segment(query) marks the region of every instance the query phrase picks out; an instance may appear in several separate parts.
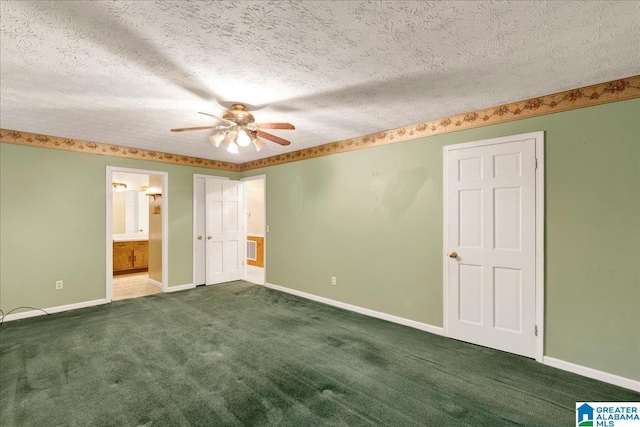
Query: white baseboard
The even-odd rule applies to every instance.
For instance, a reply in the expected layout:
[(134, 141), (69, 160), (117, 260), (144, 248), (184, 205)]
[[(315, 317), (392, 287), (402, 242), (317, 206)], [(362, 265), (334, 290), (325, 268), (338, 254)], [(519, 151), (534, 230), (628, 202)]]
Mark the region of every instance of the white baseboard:
[(640, 392), (640, 381), (634, 380), (608, 373), (583, 366), (546, 356), (543, 356), (543, 364), (597, 380), (612, 384), (638, 392)]
[(380, 312), (365, 308), (318, 296), (304, 292), (276, 285), (269, 283), (265, 283), (266, 287), (301, 297), (307, 299), (319, 302), (372, 317), (414, 328), (438, 335), (444, 335), (444, 331), (442, 327), (438, 327), (431, 325)]
[(180, 285), (176, 286), (169, 286), (166, 291), (167, 292), (174, 292), (186, 290), (195, 288), (195, 286), (193, 283), (189, 283), (189, 284)]
[(252, 266), (246, 266), (245, 273), (245, 279), (243, 280), (259, 285), (264, 285), (265, 281), (265, 272), (264, 268)]
[(65, 305), (46, 308), (42, 309), (47, 312), (46, 313), (40, 310), (33, 310), (21, 312), (13, 314), (9, 314), (5, 316), (1, 321), (5, 322), (39, 316), (67, 311), (72, 310), (89, 307), (105, 304), (107, 303), (107, 299), (97, 299), (99, 300), (94, 300), (71, 304)]
[(163, 286), (162, 283), (150, 278), (148, 278), (148, 283), (156, 286), (162, 289)]

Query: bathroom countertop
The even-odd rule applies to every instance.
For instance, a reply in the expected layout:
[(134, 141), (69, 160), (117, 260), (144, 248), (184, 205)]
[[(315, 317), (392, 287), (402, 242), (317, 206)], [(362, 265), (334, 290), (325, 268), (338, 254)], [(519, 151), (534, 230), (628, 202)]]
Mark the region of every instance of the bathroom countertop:
[(148, 239), (148, 235), (141, 235), (143, 236), (135, 235), (113, 235), (113, 240), (114, 242), (133, 241), (147, 241)]

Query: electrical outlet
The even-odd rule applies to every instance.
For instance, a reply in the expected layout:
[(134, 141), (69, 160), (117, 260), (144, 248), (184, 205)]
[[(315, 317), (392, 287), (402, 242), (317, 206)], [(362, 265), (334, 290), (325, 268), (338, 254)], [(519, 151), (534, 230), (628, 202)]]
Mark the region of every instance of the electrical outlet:
[(59, 280), (55, 282), (56, 290), (64, 289), (63, 288), (63, 281), (61, 280)]
[(336, 285), (337, 283), (336, 277), (332, 277), (331, 279), (331, 283), (332, 285)]

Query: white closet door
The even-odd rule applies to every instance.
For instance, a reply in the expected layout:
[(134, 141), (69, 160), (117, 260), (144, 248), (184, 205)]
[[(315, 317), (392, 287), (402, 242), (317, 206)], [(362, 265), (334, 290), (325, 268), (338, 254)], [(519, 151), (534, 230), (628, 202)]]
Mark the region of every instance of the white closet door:
[(195, 209), (194, 218), (195, 223), (194, 230), (194, 260), (195, 266), (194, 283), (196, 286), (206, 284), (206, 250), (205, 207), (206, 201), (205, 178), (197, 176), (194, 180), (194, 211)]
[(448, 333), (453, 338), (534, 358), (535, 348), (535, 207), (535, 139), (514, 140), (488, 145), (459, 149), (451, 148), (447, 156), (446, 169), (448, 188), (444, 188), (447, 204), (448, 278), (447, 293)]
[(206, 228), (206, 284), (215, 284), (242, 279), (244, 271), (244, 237), (243, 204), (243, 183), (239, 181), (212, 179), (207, 179), (205, 183), (206, 195), (205, 224)]

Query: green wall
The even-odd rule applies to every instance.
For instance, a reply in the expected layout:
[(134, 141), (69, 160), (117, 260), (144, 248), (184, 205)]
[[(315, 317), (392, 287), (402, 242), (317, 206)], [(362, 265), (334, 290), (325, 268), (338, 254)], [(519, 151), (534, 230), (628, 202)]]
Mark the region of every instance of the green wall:
[[(626, 101), (420, 139), (250, 171), (242, 176), (267, 174), (267, 221), (271, 228), (267, 240), (267, 282), (432, 325), (442, 326), (442, 254), (442, 146), (539, 130), (545, 131), (546, 301), (545, 355), (640, 381), (640, 99)], [(337, 276), (337, 286), (330, 285), (330, 276)]]
[[(96, 155), (30, 147), (1, 143), (0, 149), (0, 308), (5, 312), (19, 306), (27, 306), (44, 308), (105, 298), (106, 242), (106, 165), (168, 172), (169, 192), (168, 229), (169, 287), (192, 283), (192, 212), (193, 174), (197, 173), (237, 178), (237, 173)], [(55, 291), (55, 280), (64, 280), (64, 289)]]

